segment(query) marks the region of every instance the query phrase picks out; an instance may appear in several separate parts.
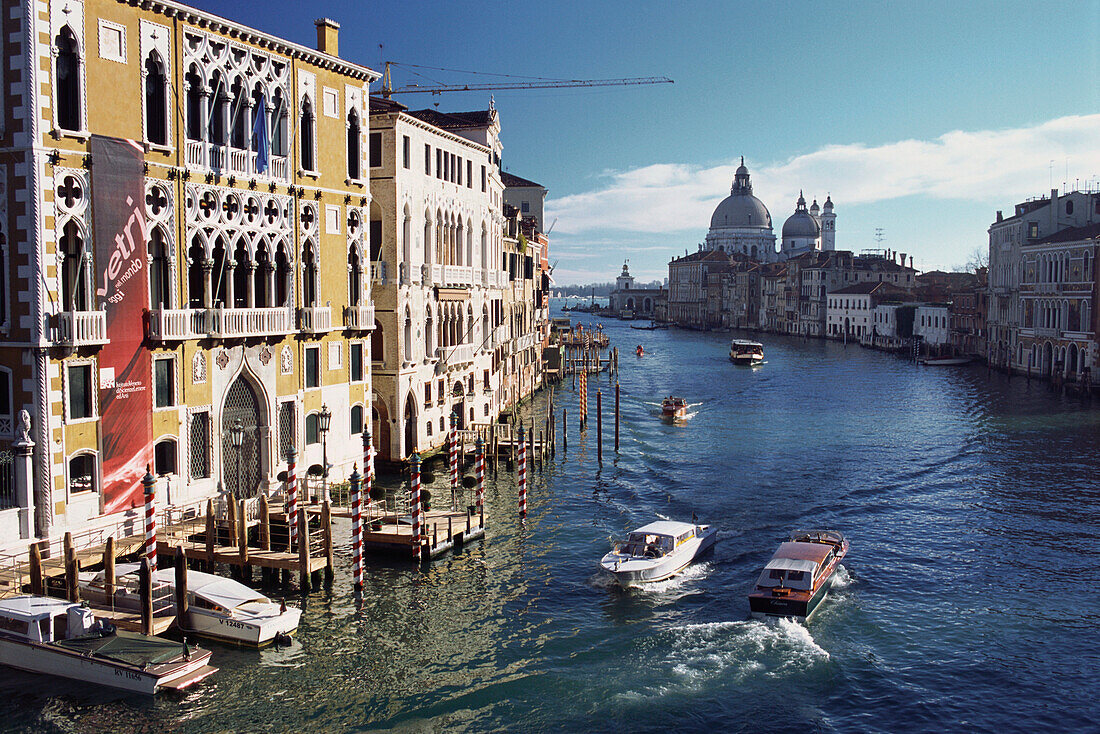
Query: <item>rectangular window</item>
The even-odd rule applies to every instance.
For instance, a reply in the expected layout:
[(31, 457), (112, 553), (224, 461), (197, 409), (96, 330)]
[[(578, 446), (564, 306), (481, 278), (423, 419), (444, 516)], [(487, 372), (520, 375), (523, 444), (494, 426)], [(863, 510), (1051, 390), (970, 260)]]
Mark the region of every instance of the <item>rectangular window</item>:
[(68, 368), (69, 410), (69, 420), (88, 418), (93, 416), (92, 376), (90, 364), (72, 365)]
[(154, 360), (155, 407), (160, 408), (170, 407), (174, 405), (174, 358), (162, 358)]
[(455, 170), (457, 166), (457, 156), (454, 154), (450, 154), (451, 165), (450, 166), (450, 175), (449, 180), (454, 183), (457, 179), (457, 175)]
[(530, 205), (528, 201), (521, 201), (521, 213), (528, 213), (530, 209)]
[(403, 166), (406, 170), (411, 168), (411, 141), (409, 136), (403, 136)]
[(430, 382), (426, 382), (424, 386), (424, 403), (425, 407), (431, 407), (431, 397), (432, 387)]
[(481, 191), (485, 193), (487, 189), (486, 168), (483, 164), (481, 167)]
[(463, 160), (460, 156), (457, 160), (457, 164), (456, 168), (457, 174), (457, 183), (460, 187), (463, 183)]
[(305, 374), (306, 388), (316, 388), (320, 386), (320, 370), (319, 359), (320, 349), (316, 346), (305, 348)]
[(1038, 238), (1039, 232), (1038, 222), (1028, 222), (1028, 238)]
[(473, 188), (472, 169), (472, 161), (466, 160), (466, 172), (467, 188)]
[(425, 175), (431, 175), (431, 146), (426, 143), (424, 147), (425, 155)]
[(369, 136), (369, 165), (373, 168), (382, 166), (382, 133), (371, 133)]
[(490, 376), (490, 371), (486, 369), (483, 374), (483, 386), (485, 391), (489, 391), (491, 389)]
[(443, 175), (443, 151), (440, 149), (436, 149), (436, 170), (435, 174), (437, 179), (442, 179)]
[(352, 382), (358, 382), (363, 380), (363, 347), (362, 343), (351, 343), (349, 351), (349, 358), (350, 378)]
[(296, 424), (296, 406), (294, 401), (287, 401), (279, 404), (278, 419), (279, 460), (285, 460), (289, 452), (296, 444), (295, 438)]
[(210, 476), (209, 446), (210, 426), (210, 415), (208, 411), (196, 412), (191, 415), (189, 437), (190, 475), (192, 479), (206, 478)]
[(173, 440), (163, 440), (155, 444), (154, 449), (154, 473), (158, 476), (162, 476), (172, 474), (177, 474), (176, 461), (176, 449), (177, 443)]

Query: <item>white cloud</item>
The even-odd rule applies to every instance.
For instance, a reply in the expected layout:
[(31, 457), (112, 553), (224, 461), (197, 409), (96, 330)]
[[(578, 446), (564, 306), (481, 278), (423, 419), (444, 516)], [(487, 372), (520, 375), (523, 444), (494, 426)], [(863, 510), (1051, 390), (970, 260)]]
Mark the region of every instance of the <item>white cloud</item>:
[[(904, 140), (877, 146), (858, 144), (832, 145), (783, 161), (756, 167), (749, 162), (755, 193), (770, 207), (777, 229), (792, 207), (800, 189), (822, 201), (828, 191), (839, 208), (912, 196), (982, 202), (1005, 208), (1026, 197), (1044, 193), (1050, 161), (1061, 163), (1068, 157), (1076, 171), (1100, 172), (1100, 114), (1063, 117), (1030, 127), (1003, 130), (951, 131), (931, 140)], [(608, 183), (603, 188), (547, 201), (547, 219), (558, 218), (557, 231), (567, 235), (607, 231), (662, 233), (704, 232), (716, 204), (727, 194), (738, 160), (716, 167), (669, 163), (607, 173)]]

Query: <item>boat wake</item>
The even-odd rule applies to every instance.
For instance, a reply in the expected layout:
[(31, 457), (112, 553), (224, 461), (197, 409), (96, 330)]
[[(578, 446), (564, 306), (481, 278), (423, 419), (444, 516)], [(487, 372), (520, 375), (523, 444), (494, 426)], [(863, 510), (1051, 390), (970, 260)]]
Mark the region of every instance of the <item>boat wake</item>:
[(853, 580), (847, 569), (842, 565), (838, 565), (834, 573), (832, 581), (832, 588), (835, 590), (840, 590), (849, 588), (852, 584)]

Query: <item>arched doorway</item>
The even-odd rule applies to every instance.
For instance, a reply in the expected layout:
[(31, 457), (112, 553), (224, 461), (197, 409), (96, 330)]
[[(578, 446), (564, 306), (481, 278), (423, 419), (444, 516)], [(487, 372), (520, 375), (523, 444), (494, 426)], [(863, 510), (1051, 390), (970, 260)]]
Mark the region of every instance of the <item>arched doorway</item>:
[(410, 455), (417, 450), (417, 412), (416, 403), (412, 393), (410, 392), (405, 402), (403, 418), (404, 422), (404, 443), (403, 448), (406, 456)]
[(1051, 343), (1047, 342), (1043, 347), (1042, 358), (1042, 367), (1041, 371), (1044, 376), (1050, 376), (1053, 369), (1053, 349)]
[(392, 460), (391, 455), (392, 451), (389, 415), (384, 400), (375, 395), (372, 400), (371, 425), (371, 435), (377, 456), (384, 460)]
[(1072, 342), (1068, 349), (1068, 355), (1065, 368), (1067, 377), (1073, 376), (1077, 373), (1078, 353), (1078, 346)]
[(466, 426), (465, 398), (463, 385), (460, 380), (456, 380), (452, 389), (452, 412), (456, 417), (456, 427), (460, 430), (464, 430)]
[[(266, 458), (261, 450), (259, 427), (267, 425), (261, 406), (261, 402), (251, 384), (242, 376), (238, 376), (227, 391), (222, 413), (221, 449), (222, 457), (222, 473), (225, 489), (238, 499), (255, 497), (264, 468), (261, 464)], [(233, 428), (239, 419), (243, 433), (241, 447), (237, 448), (233, 441)]]

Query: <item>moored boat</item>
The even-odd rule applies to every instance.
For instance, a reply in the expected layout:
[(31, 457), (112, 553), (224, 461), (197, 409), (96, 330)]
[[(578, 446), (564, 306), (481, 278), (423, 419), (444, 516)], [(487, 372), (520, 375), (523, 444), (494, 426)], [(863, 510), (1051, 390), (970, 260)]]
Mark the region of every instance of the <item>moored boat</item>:
[(974, 360), (970, 357), (939, 357), (935, 358), (923, 358), (918, 363), (928, 366), (960, 366), (968, 364)]
[(600, 566), (612, 575), (621, 586), (628, 586), (667, 579), (681, 571), (694, 560), (714, 545), (717, 531), (713, 526), (663, 520), (650, 523), (630, 533), (626, 541), (616, 543), (611, 551), (601, 559)]
[(749, 340), (733, 339), (730, 346), (729, 357), (734, 364), (741, 365), (755, 365), (760, 364), (763, 360), (763, 346), (761, 343)]
[(217, 669), (209, 665), (211, 653), (197, 647), (134, 633), (122, 632), (95, 621), (93, 611), (74, 603), (50, 597), (24, 595), (0, 600), (0, 663), (20, 670), (57, 676), (128, 691), (151, 694), (163, 689), (183, 689), (213, 674)]
[(686, 419), (688, 405), (683, 398), (672, 396), (667, 396), (662, 403), (662, 418), (671, 421)]
[(781, 544), (758, 578), (754, 591), (749, 594), (750, 611), (753, 617), (761, 618), (770, 616), (806, 619), (813, 614), (827, 594), (838, 566), (848, 550), (848, 540), (839, 532), (831, 530), (793, 532), (788, 541)]
[[(284, 603), (277, 603), (249, 587), (234, 580), (189, 569), (187, 582), (188, 592), (188, 620), (177, 620), (177, 624), (185, 634), (194, 634), (229, 643), (262, 648), (278, 640), (286, 640), (296, 631), (302, 610)], [(136, 564), (120, 564), (116, 569), (115, 593), (109, 598), (105, 591), (103, 572), (80, 574), (81, 595), (92, 603), (130, 610), (140, 610), (140, 598), (138, 594), (138, 576)], [(153, 575), (154, 588), (165, 588), (168, 593), (164, 602), (170, 606), (170, 613), (175, 614), (175, 569), (161, 569)]]

